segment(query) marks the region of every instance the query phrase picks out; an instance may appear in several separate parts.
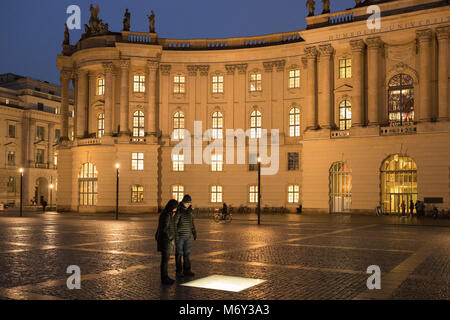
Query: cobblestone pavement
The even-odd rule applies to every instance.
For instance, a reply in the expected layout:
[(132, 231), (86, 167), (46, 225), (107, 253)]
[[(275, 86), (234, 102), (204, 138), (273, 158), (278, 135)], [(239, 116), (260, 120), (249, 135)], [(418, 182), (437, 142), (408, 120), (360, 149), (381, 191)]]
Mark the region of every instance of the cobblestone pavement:
[[(413, 218), (350, 216), (306, 215), (262, 215), (262, 226), (257, 226), (255, 215), (235, 216), (232, 224), (214, 223), (208, 215), (195, 217), (199, 236), (192, 246), (192, 265), (197, 279), (213, 275), (224, 275), (267, 280), (261, 284), (239, 292), (234, 292), (188, 287), (180, 285), (192, 279), (178, 279), (174, 286), (161, 286), (159, 275), (160, 256), (156, 251), (155, 233), (157, 222), (157, 215), (135, 215), (121, 216), (121, 221), (114, 221), (111, 215), (91, 215), (59, 214), (50, 212), (45, 214), (27, 213), (21, 219), (10, 213), (0, 215), (0, 299), (232, 299), (450, 299), (450, 228), (447, 221), (417, 220)], [(378, 265), (381, 269), (381, 290), (368, 290), (365, 283), (370, 275), (365, 272), (369, 265)], [(80, 266), (81, 274), (81, 290), (68, 290), (66, 283), (69, 274), (65, 271), (70, 264)], [(172, 258), (169, 271), (174, 278), (174, 262)]]

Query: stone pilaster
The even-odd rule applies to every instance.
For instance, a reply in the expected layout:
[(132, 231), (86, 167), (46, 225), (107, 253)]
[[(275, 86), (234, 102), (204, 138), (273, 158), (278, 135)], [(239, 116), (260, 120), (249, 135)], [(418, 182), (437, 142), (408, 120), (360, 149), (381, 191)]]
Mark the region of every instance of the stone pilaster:
[(49, 166), (49, 170), (53, 168), (54, 147), (53, 146), (55, 143), (55, 127), (54, 123), (50, 123), (48, 126), (48, 147), (47, 158), (47, 162)]
[(120, 130), (119, 135), (127, 135), (130, 133), (129, 122), (129, 81), (130, 83), (129, 72), (130, 60), (121, 60), (120, 63), (120, 101), (119, 120)]
[(351, 40), (350, 44), (352, 52), (352, 82), (353, 86), (352, 99), (352, 127), (361, 126), (365, 124), (364, 103), (364, 65), (365, 43), (361, 40)]
[(448, 42), (450, 26), (436, 28), (436, 32), (438, 41), (438, 121), (444, 121), (448, 120), (449, 113), (448, 98), (448, 56), (449, 58)]
[(77, 72), (77, 100), (75, 120), (76, 124), (76, 129), (75, 136), (78, 138), (82, 138), (86, 136), (87, 132), (87, 128), (88, 96), (89, 92), (88, 77), (88, 72), (80, 68)]
[(64, 69), (60, 71), (61, 93), (61, 115), (62, 119), (61, 120), (62, 126), (61, 135), (62, 139), (67, 141), (69, 138), (69, 91), (70, 93), (69, 85), (71, 80), (72, 74), (71, 70)]
[(380, 36), (366, 39), (368, 50), (368, 115), (368, 125), (378, 125), (380, 121), (379, 116), (380, 110), (380, 99), (379, 101), (380, 94), (380, 74), (379, 70), (380, 54), (382, 43)]
[(322, 92), (320, 96), (320, 101), (318, 107), (318, 120), (320, 128), (331, 128), (331, 115), (332, 87), (332, 80), (331, 76), (333, 72), (331, 60), (334, 50), (332, 46), (328, 44), (319, 46), (320, 54), (320, 74), (319, 76), (322, 87), (321, 86)]
[(148, 99), (147, 106), (147, 112), (145, 113), (147, 118), (147, 131), (146, 135), (150, 137), (151, 143), (156, 142), (157, 135), (156, 114), (157, 116), (156, 103), (156, 76), (159, 66), (159, 62), (155, 60), (148, 60), (147, 64), (148, 72), (148, 88), (147, 95)]
[(431, 120), (432, 116), (431, 89), (431, 43), (432, 29), (422, 29), (416, 31), (417, 38), (419, 50), (419, 76), (420, 96), (418, 118), (422, 121), (427, 121)]
[(318, 53), (317, 49), (314, 45), (313, 47), (307, 47), (305, 50), (307, 61), (308, 68), (307, 73), (307, 95), (306, 122), (306, 130), (311, 130), (317, 128), (317, 115), (316, 111), (317, 103), (317, 59)]
[(111, 62), (107, 62), (103, 64), (105, 76), (105, 90), (104, 94), (105, 98), (105, 115), (104, 136), (112, 136), (113, 104), (113, 65)]

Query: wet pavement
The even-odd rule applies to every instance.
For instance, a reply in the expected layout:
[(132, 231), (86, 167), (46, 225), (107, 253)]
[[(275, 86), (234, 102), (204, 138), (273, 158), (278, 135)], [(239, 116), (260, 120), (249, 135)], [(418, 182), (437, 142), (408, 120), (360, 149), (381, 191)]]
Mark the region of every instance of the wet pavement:
[[(262, 225), (256, 225), (256, 215), (235, 215), (232, 224), (216, 223), (207, 215), (196, 216), (198, 239), (193, 242), (191, 259), (195, 275), (193, 279), (180, 278), (172, 287), (160, 284), (159, 271), (160, 258), (154, 237), (157, 225), (157, 215), (121, 215), (121, 220), (115, 222), (113, 214), (86, 215), (49, 213), (43, 214), (27, 213), (21, 218), (16, 217), (14, 212), (0, 213), (0, 299), (228, 299), (260, 299), (264, 300), (291, 299), (450, 299), (450, 224), (448, 220), (438, 220), (392, 217), (310, 215), (262, 215)], [(188, 281), (212, 275), (222, 275), (267, 280), (262, 283), (239, 292), (181, 286)], [(381, 290), (369, 290), (365, 284), (369, 276), (366, 271), (372, 264), (381, 268)], [(67, 288), (67, 266), (78, 265), (81, 271), (81, 290)], [(169, 273), (175, 278), (174, 258), (170, 260)]]

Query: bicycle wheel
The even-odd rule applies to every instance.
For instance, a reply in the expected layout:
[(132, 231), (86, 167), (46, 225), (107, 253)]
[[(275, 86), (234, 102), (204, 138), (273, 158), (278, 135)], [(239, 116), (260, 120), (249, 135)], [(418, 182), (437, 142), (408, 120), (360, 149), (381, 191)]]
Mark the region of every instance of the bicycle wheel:
[(214, 221), (217, 223), (219, 223), (221, 219), (221, 216), (218, 214), (214, 214)]
[(229, 213), (225, 218), (225, 222), (228, 223), (230, 223), (232, 221), (232, 217)]

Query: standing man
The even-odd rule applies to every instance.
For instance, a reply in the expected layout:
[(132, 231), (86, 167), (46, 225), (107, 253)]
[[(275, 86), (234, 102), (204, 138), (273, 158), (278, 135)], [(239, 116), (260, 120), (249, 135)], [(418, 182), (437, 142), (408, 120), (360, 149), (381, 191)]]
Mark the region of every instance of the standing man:
[(176, 245), (176, 276), (181, 277), (186, 276), (193, 277), (194, 273), (191, 271), (190, 252), (190, 237), (191, 232), (195, 241), (197, 237), (192, 210), (192, 200), (189, 195), (185, 195), (178, 207), (175, 217)]
[(161, 251), (161, 279), (162, 283), (170, 285), (174, 283), (173, 279), (169, 278), (168, 273), (168, 263), (170, 258), (170, 254), (173, 250), (175, 237), (174, 218), (177, 209), (178, 203), (176, 200), (172, 199), (167, 204), (164, 210), (160, 213), (158, 228), (155, 237), (157, 241), (157, 248), (160, 253)]

